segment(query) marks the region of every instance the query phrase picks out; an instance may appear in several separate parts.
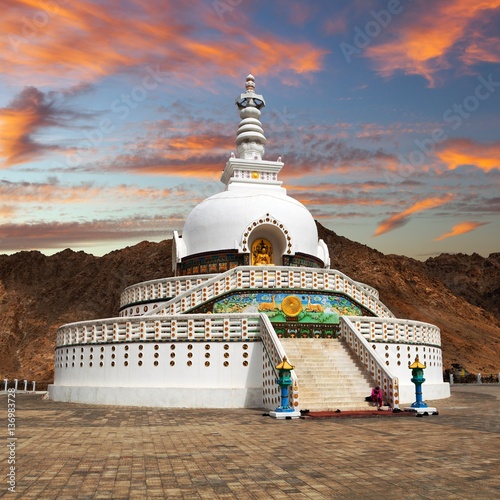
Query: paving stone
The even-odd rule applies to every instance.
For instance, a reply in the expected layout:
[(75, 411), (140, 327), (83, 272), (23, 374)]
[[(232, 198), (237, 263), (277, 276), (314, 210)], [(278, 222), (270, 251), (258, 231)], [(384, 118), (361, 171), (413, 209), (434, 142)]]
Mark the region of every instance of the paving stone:
[[(96, 498), (265, 499), (379, 498), (401, 496), (407, 498), (464, 498), (487, 499), (500, 497), (500, 484), (498, 451), (500, 444), (500, 386), (453, 386), (451, 399), (429, 402), (438, 408), (440, 414), (436, 416), (400, 418), (348, 418), (276, 420), (264, 415), (262, 410), (208, 410), (113, 407), (52, 402), (35, 395), (16, 395), (16, 496), (7, 491), (7, 482), (0, 486), (0, 497), (50, 499)], [(6, 423), (7, 397), (0, 395), (0, 419)], [(3, 465), (6, 457), (0, 457)]]

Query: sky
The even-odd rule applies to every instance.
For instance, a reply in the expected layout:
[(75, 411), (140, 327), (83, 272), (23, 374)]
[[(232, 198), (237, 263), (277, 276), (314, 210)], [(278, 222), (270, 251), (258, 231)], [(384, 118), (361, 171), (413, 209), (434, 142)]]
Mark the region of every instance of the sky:
[(181, 231), (188, 213), (202, 200), (223, 190), (220, 175), (232, 151), (240, 118), (234, 102), (243, 90), (247, 74), (255, 75), (256, 91), (267, 100), (261, 118), (267, 141), (265, 159), (276, 160), (280, 155), (285, 164), (279, 176), (288, 194), (302, 202), (322, 225), (346, 237), (387, 254), (399, 254), (422, 260), (444, 253), (489, 254), (500, 250), (500, 0), (308, 0), (180, 0), (3, 0), (0, 27), (0, 254), (37, 249), (48, 256), (67, 248), (99, 255), (140, 242), (170, 239), (174, 230)]

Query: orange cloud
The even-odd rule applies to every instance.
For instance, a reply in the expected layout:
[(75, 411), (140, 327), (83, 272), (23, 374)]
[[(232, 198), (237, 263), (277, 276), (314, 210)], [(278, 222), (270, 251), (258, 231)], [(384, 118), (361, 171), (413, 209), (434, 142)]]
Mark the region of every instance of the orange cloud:
[(61, 185), (55, 178), (52, 182), (42, 183), (34, 183), (22, 182), (16, 183), (0, 182), (0, 200), (11, 205), (0, 205), (0, 215), (12, 215), (14, 211), (13, 205), (39, 204), (38, 205), (48, 204), (52, 206), (56, 204), (67, 204), (84, 203), (90, 200), (96, 203), (100, 200), (105, 200), (121, 198), (126, 198), (132, 200), (153, 200), (157, 199), (161, 200), (174, 195), (180, 197), (189, 194), (181, 188), (171, 189), (151, 187), (139, 187), (132, 185), (124, 185), (98, 187), (91, 184), (69, 185)]
[(451, 194), (441, 198), (435, 197), (427, 198), (417, 202), (408, 208), (400, 212), (381, 222), (377, 228), (373, 236), (378, 236), (387, 232), (403, 226), (409, 221), (410, 216), (425, 210), (432, 209), (447, 203), (453, 199), (453, 195)]
[[(436, 73), (449, 67), (447, 57), (453, 49), (465, 51), (462, 60), (467, 66), (490, 59), (494, 52), (498, 59), (498, 49), (488, 41), (488, 37), (480, 31), (471, 36), (469, 28), (471, 23), (483, 18), (490, 18), (489, 10), (500, 7), (500, 0), (479, 0), (472, 2), (468, 0), (445, 0), (441, 2), (428, 2), (427, 7), (421, 4), (408, 7), (408, 12), (402, 13), (400, 23), (393, 22), (390, 26), (391, 34), (390, 40), (373, 44), (365, 49), (365, 55), (372, 60), (377, 70), (382, 76), (389, 77), (399, 70), (407, 74), (415, 74), (424, 76), (432, 87), (435, 83)], [(460, 43), (460, 49), (456, 48)]]
[[(0, 156), (3, 160), (3, 164), (0, 163), (0, 167), (8, 167), (35, 159), (51, 151), (59, 151), (64, 149), (56, 144), (44, 143), (38, 138), (44, 130), (53, 127), (68, 127), (76, 128), (78, 120), (92, 115), (83, 113), (78, 113), (57, 103), (54, 96), (50, 92), (45, 93), (34, 87), (26, 87), (5, 107), (0, 109)], [(80, 86), (79, 90), (75, 88), (71, 90), (77, 93), (84, 88)]]
[(483, 222), (483, 223), (479, 222), (465, 221), (460, 223), (453, 226), (452, 230), (434, 239), (434, 241), (439, 241), (447, 238), (456, 236), (464, 234), (474, 230), (477, 228), (482, 226), (488, 223)]
[(199, 2), (190, 3), (164, 0), (160, 2), (144, 2), (140, 0), (109, 0), (97, 3), (87, 0), (70, 3), (55, 0), (46, 4), (56, 5), (51, 11), (44, 9), (44, 2), (6, 0), (0, 20), (0, 30), (4, 35), (0, 44), (0, 57), (3, 73), (16, 76), (16, 83), (27, 77), (32, 84), (34, 75), (41, 75), (37, 85), (63, 79), (69, 82), (94, 81), (108, 75), (151, 64), (159, 64), (165, 72), (193, 84), (204, 85), (216, 75), (222, 74), (241, 78), (241, 58), (251, 54), (251, 69), (261, 76), (266, 73), (283, 74), (284, 81), (292, 74), (306, 74), (320, 69), (326, 51), (306, 42), (300, 42), (261, 32), (258, 27), (249, 26), (249, 18), (238, 18), (242, 28), (232, 27), (218, 18), (213, 5)]
[(63, 203), (71, 204), (86, 201), (90, 199), (97, 199), (103, 190), (87, 184), (83, 184), (76, 186), (62, 186), (55, 181), (47, 183), (26, 183), (28, 182), (12, 183), (0, 182), (0, 199), (5, 202), (21, 204), (32, 203), (46, 204)]
[(176, 229), (180, 221), (170, 218), (162, 219), (158, 217), (143, 217), (134, 219), (102, 220), (81, 223), (77, 222), (55, 222), (32, 224), (0, 224), (0, 251), (12, 251), (36, 249), (52, 249), (74, 247), (84, 248), (96, 245), (101, 245), (105, 242), (112, 242), (116, 243), (132, 240), (140, 241), (145, 239), (158, 241), (165, 238), (167, 228)]
[(500, 141), (489, 143), (480, 143), (467, 139), (450, 139), (441, 145), (441, 147), (436, 151), (436, 155), (446, 164), (448, 169), (453, 170), (464, 165), (472, 165), (486, 172), (495, 169), (500, 169)]
[(9, 166), (27, 161), (38, 155), (40, 151), (46, 147), (33, 139), (33, 135), (43, 127), (50, 125), (54, 117), (54, 112), (43, 93), (32, 87), (27, 87), (12, 101), (8, 107), (0, 109), (0, 156), (4, 158), (4, 166)]
[(3, 204), (5, 205), (0, 205), (0, 217), (3, 219), (7, 218), (12, 217), (15, 212), (15, 210), (13, 206), (7, 205)]

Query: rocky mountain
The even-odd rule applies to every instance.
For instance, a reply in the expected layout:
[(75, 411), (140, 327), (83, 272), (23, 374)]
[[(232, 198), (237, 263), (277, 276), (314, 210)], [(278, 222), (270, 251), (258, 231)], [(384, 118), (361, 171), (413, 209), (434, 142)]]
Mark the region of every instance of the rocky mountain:
[[(119, 297), (124, 288), (137, 282), (171, 276), (171, 239), (157, 243), (145, 242), (98, 257), (68, 249), (51, 256), (32, 251), (0, 256), (0, 378), (15, 378), (50, 382), (53, 377), (53, 365), (56, 330), (61, 324), (118, 315)], [(379, 289), (381, 299), (398, 317), (419, 320), (435, 324), (441, 328), (445, 368), (457, 362), (471, 372), (494, 373), (500, 371), (499, 271), (500, 267), (500, 254), (493, 254), (486, 258), (475, 255), (444, 255), (422, 262), (398, 255), (385, 255), (364, 245), (354, 242), (318, 225), (320, 235), (329, 247), (333, 267), (358, 280)]]

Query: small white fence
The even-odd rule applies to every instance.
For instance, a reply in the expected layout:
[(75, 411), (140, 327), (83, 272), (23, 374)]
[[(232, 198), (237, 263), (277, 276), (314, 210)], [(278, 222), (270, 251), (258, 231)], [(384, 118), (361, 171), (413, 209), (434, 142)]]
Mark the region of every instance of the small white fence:
[(401, 319), (350, 316), (343, 318), (347, 321), (368, 341), (375, 342), (379, 341), (383, 342), (400, 343), (421, 344), (430, 346), (441, 347), (441, 340), (440, 331), (437, 326), (427, 323), (416, 321)]
[[(14, 392), (18, 393), (19, 392), (36, 392), (36, 381), (21, 380), (15, 379), (11, 380), (7, 379), (3, 379), (3, 391), (6, 392), (9, 390), (14, 389)], [(29, 385), (31, 385), (31, 389), (28, 388)]]
[(390, 371), (385, 365), (384, 361), (377, 352), (372, 349), (371, 346), (357, 326), (358, 322), (353, 321), (353, 318), (340, 317), (341, 334), (341, 338), (357, 356), (377, 385), (381, 387), (385, 396), (391, 407), (396, 408), (399, 406), (399, 400), (400, 396), (399, 389), (399, 380)]
[(220, 295), (235, 290), (258, 289), (279, 289), (327, 291), (342, 293), (352, 298), (379, 317), (395, 317), (392, 313), (378, 298), (378, 292), (367, 285), (357, 283), (338, 271), (307, 268), (273, 267), (266, 268), (249, 266), (244, 266), (216, 275), (167, 301), (159, 304), (157, 308), (143, 315), (173, 315), (180, 314)]
[(67, 324), (57, 330), (56, 347), (95, 343), (136, 341), (193, 340), (246, 340), (260, 338), (260, 325), (261, 319), (259, 314), (221, 314), (205, 315), (201, 315), (152, 316), (127, 318), (112, 318)]
[[(267, 408), (273, 404), (280, 406), (281, 390), (277, 383), (277, 379), (279, 375), (275, 367), (282, 362), (286, 354), (272, 325), (268, 317), (264, 313), (261, 317), (261, 337), (264, 348), (264, 351), (267, 355), (268, 364), (264, 367), (263, 388), (263, 401)], [(289, 389), (289, 403), (292, 408), (296, 409), (300, 407), (299, 392), (299, 381), (294, 370), (291, 370), (292, 385)]]

